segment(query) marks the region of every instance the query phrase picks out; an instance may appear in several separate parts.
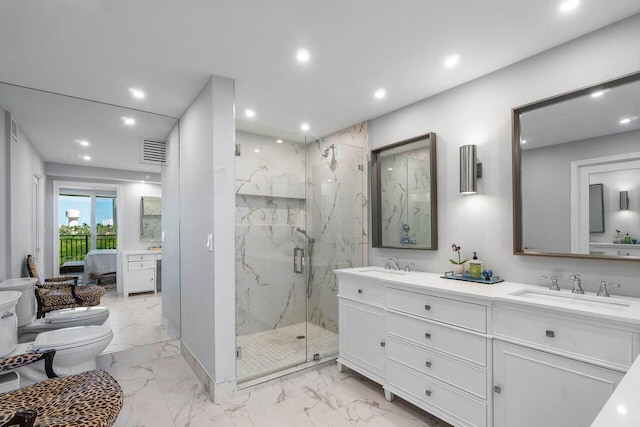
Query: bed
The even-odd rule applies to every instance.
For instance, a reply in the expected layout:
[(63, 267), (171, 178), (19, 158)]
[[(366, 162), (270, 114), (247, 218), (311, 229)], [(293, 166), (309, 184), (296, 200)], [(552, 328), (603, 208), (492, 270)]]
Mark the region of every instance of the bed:
[(117, 266), (117, 249), (104, 249), (102, 250), (92, 250), (88, 252), (85, 258), (85, 262), (83, 279), (86, 282), (92, 279), (98, 280), (98, 282), (107, 277), (115, 277)]

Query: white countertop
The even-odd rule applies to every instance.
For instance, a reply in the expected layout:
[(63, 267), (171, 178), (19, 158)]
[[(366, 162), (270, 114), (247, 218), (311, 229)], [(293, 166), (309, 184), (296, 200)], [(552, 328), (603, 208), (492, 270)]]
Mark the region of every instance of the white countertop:
[[(572, 294), (569, 290), (549, 291), (546, 287), (509, 282), (502, 282), (490, 285), (442, 278), (440, 274), (420, 272), (397, 272), (386, 270), (381, 267), (361, 267), (334, 271), (339, 275), (363, 277), (379, 281), (381, 285), (389, 286), (395, 283), (445, 294), (470, 297), (482, 300), (487, 303), (496, 305), (506, 302), (543, 310), (549, 310), (618, 322), (635, 331), (640, 333), (640, 299), (636, 298), (617, 296), (606, 298), (596, 296), (593, 292), (582, 295)], [(637, 403), (640, 390), (640, 357), (638, 357), (594, 421), (591, 427), (635, 427), (640, 426), (640, 407)], [(551, 299), (532, 299), (517, 295), (527, 291), (540, 295), (549, 295)], [(612, 309), (596, 307), (601, 301), (621, 304), (620, 308)], [(595, 305), (590, 307), (578, 307), (571, 303), (576, 300)], [(552, 298), (555, 296), (561, 296), (566, 298)]]
[[(511, 282), (502, 282), (489, 285), (480, 283), (442, 278), (440, 274), (413, 271), (408, 273), (386, 270), (381, 267), (360, 267), (355, 268), (336, 270), (336, 274), (363, 277), (380, 281), (381, 284), (391, 284), (396, 283), (417, 288), (428, 289), (439, 293), (470, 297), (483, 300), (491, 304), (506, 302), (543, 310), (551, 310), (568, 314), (575, 314), (588, 317), (618, 322), (626, 325), (636, 332), (640, 332), (640, 299), (615, 295), (609, 298), (598, 297), (593, 293), (588, 292), (584, 295), (572, 294), (569, 290), (549, 291), (547, 287)], [(529, 298), (519, 295), (526, 291), (530, 291), (545, 298), (538, 299)]]
[(126, 256), (127, 255), (135, 255), (156, 254), (162, 254), (162, 250), (125, 250), (127, 251), (122, 251), (122, 254)]

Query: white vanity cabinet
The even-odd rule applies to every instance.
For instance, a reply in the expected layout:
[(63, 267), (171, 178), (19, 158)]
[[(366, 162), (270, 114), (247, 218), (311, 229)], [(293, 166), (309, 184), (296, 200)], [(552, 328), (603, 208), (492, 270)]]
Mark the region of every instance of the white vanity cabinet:
[(490, 356), (489, 341), (485, 334), (487, 330), (487, 309), (485, 305), (438, 296), (425, 292), (400, 288), (394, 285), (386, 287), (387, 363), (386, 393), (398, 396), (455, 425), (466, 426), (487, 426), (489, 422), (488, 375)]
[(157, 262), (161, 257), (161, 253), (154, 251), (123, 251), (123, 292), (126, 297), (131, 293), (150, 292), (156, 292), (156, 276)]
[(381, 384), (384, 384), (385, 366), (385, 320), (383, 307), (384, 289), (376, 284), (367, 283), (367, 279), (346, 277), (339, 280), (339, 312), (340, 324), (339, 345), (340, 351), (338, 361), (339, 365), (344, 365)]
[(494, 420), (495, 427), (510, 426), (589, 426), (623, 377), (637, 355), (637, 336), (623, 326), (579, 316), (521, 308), (515, 305), (498, 304), (493, 308), (494, 330), (495, 339), (493, 346)]

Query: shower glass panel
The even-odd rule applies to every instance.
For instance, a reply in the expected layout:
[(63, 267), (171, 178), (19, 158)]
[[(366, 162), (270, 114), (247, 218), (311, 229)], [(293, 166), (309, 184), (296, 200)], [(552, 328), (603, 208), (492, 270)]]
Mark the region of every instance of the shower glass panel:
[(312, 257), (311, 273), (308, 277), (307, 288), (307, 344), (308, 348), (307, 361), (317, 360), (336, 354), (338, 349), (338, 310), (337, 297), (338, 289), (333, 269), (363, 266), (363, 246), (366, 227), (364, 221), (365, 163), (363, 148), (350, 145), (321, 140), (307, 145), (307, 174), (306, 219), (309, 235), (315, 238)]
[(272, 129), (236, 130), (235, 186), (236, 194), (236, 309), (237, 382), (241, 383), (262, 377), (315, 360), (337, 354), (338, 309), (336, 283), (332, 271), (337, 268), (363, 265), (364, 208), (365, 164), (363, 148), (321, 141), (306, 143), (304, 136), (285, 134)]

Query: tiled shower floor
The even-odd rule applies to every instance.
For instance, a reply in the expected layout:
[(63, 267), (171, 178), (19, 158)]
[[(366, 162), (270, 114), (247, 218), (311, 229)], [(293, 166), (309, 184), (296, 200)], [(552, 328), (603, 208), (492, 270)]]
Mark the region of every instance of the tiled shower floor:
[[(338, 347), (338, 335), (309, 322), (301, 323), (261, 332), (236, 337), (236, 346), (241, 347), (241, 357), (237, 362), (237, 376), (238, 382), (254, 379), (313, 360), (314, 353), (321, 358), (337, 353)], [(300, 340), (300, 336), (307, 337)]]

